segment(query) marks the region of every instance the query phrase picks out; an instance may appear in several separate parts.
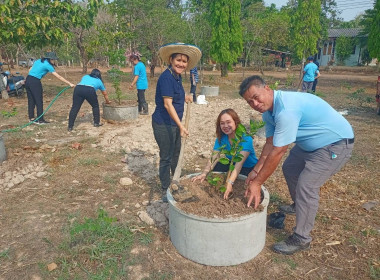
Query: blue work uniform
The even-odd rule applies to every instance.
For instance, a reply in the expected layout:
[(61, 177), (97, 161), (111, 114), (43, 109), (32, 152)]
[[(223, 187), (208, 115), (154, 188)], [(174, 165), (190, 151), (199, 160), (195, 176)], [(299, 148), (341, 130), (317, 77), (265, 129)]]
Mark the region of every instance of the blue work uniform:
[(324, 100), (312, 94), (295, 92), (274, 91), (274, 97), (273, 112), (267, 111), (263, 113), (262, 117), (265, 123), (266, 133), (266, 137), (273, 136), (273, 145), (279, 147), (288, 145), (294, 142), (303, 150), (310, 152), (345, 138), (354, 138), (353, 129), (346, 119), (334, 109)]
[(136, 88), (139, 90), (146, 90), (148, 87), (148, 81), (146, 72), (146, 68), (144, 64), (140, 61), (134, 66), (134, 75), (139, 77), (136, 83)]
[(90, 86), (94, 88), (96, 92), (98, 90), (105, 91), (106, 89), (103, 83), (100, 79), (93, 77), (92, 77), (89, 75), (84, 75), (81, 80), (78, 84), (79, 85)]
[(53, 66), (46, 60), (43, 61), (45, 62), (41, 62), (41, 59), (39, 59), (35, 61), (31, 69), (30, 70), (28, 75), (32, 76), (38, 79), (42, 79), (47, 73), (51, 73), (56, 71), (55, 70)]
[[(249, 154), (244, 163), (243, 162), (243, 167), (248, 167), (246, 168), (254, 167), (256, 164), (258, 160), (255, 154), (255, 152), (253, 146), (253, 140), (251, 136), (244, 135), (243, 138), (244, 142), (243, 140), (240, 144), (241, 148), (242, 146), (242, 151), (249, 152)], [(224, 134), (223, 134), (219, 143), (219, 139), (217, 139), (216, 138), (213, 150), (219, 150), (223, 145), (227, 145), (223, 148), (230, 151), (231, 149), (231, 145), (228, 138), (228, 135)], [(231, 160), (232, 156), (227, 156), (228, 159)]]

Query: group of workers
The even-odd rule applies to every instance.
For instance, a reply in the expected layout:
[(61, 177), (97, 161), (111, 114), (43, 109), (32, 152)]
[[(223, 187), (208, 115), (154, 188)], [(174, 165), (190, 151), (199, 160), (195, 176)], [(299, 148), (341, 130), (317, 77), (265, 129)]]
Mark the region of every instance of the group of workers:
[[(261, 186), (275, 170), (286, 153), (289, 146), (294, 143), (282, 167), (293, 204), (280, 206), (280, 211), (292, 215), (296, 215), (296, 224), (292, 233), (286, 240), (276, 243), (273, 247), (274, 251), (283, 254), (292, 254), (298, 251), (309, 249), (312, 238), (310, 234), (313, 228), (319, 204), (319, 194), (321, 186), (332, 176), (342, 168), (351, 156), (354, 143), (354, 132), (348, 121), (324, 100), (315, 95), (304, 92), (290, 92), (271, 89), (260, 76), (250, 76), (241, 83), (239, 93), (253, 109), (261, 114), (265, 123), (266, 141), (258, 160), (253, 147), (253, 139), (249, 136), (244, 136), (246, 141), (241, 143), (243, 160), (237, 163), (226, 185), (225, 200), (232, 190), (234, 181), (239, 173), (247, 175), (246, 183), (247, 187), (245, 194), (248, 200), (247, 206), (257, 208), (261, 197)], [(152, 116), (152, 124), (155, 138), (160, 150), (159, 175), (161, 183), (163, 201), (167, 201), (166, 192), (171, 182), (170, 173), (174, 174), (181, 146), (181, 138), (190, 134), (181, 122), (184, 110), (184, 103), (193, 101), (192, 95), (186, 95), (183, 87), (181, 74), (187, 69), (192, 69), (198, 62), (201, 56), (201, 50), (193, 45), (174, 43), (160, 47), (159, 53), (169, 66), (160, 76), (157, 84), (155, 100), (156, 108)], [(238, 114), (233, 109), (225, 109), (219, 115), (216, 122), (216, 138), (214, 146), (215, 152), (222, 146), (229, 150), (235, 138), (236, 129), (240, 122)], [(210, 161), (202, 173), (192, 180), (204, 180), (211, 167)], [(313, 81), (319, 77), (319, 72), (312, 64)], [(221, 165), (216, 165), (213, 170), (218, 171), (225, 171)]]
[[(275, 170), (286, 153), (290, 144), (294, 143), (282, 167), (283, 172), (293, 204), (289, 205), (281, 205), (280, 211), (297, 217), (293, 233), (284, 241), (275, 244), (272, 250), (284, 254), (292, 254), (298, 251), (309, 249), (312, 238), (310, 234), (313, 227), (319, 204), (319, 194), (321, 186), (332, 176), (341, 169), (351, 156), (354, 143), (354, 132), (348, 121), (325, 101), (317, 96), (304, 92), (290, 92), (271, 89), (260, 76), (252, 76), (245, 79), (240, 85), (239, 92), (253, 110), (260, 112), (265, 123), (266, 141), (260, 156), (256, 157), (252, 137), (245, 134), (241, 152), (243, 160), (237, 163), (226, 185), (225, 200), (232, 191), (234, 182), (239, 173), (247, 176), (246, 183), (247, 206), (257, 208), (261, 197), (261, 186)], [(159, 175), (162, 191), (162, 201), (167, 202), (166, 194), (178, 162), (181, 145), (181, 138), (189, 136), (189, 132), (182, 123), (185, 103), (196, 102), (195, 90), (197, 79), (196, 67), (202, 55), (201, 51), (197, 46), (181, 43), (170, 43), (159, 48), (159, 54), (168, 67), (160, 76), (157, 82), (155, 97), (156, 106), (152, 116), (152, 125), (154, 136), (159, 148)], [(109, 102), (100, 71), (94, 68), (90, 75), (85, 75), (75, 87), (73, 97), (73, 105), (70, 111), (68, 129), (72, 131), (76, 116), (84, 100), (88, 101), (93, 108), (94, 126), (100, 126), (99, 104), (96, 95), (96, 90), (101, 89), (107, 104)], [(41, 79), (49, 72), (73, 88), (75, 86), (55, 72), (53, 61), (57, 58), (55, 53), (48, 53), (43, 57), (35, 62), (26, 80), (29, 119), (35, 119), (34, 108), (37, 107), (37, 117), (43, 113)], [(216, 138), (213, 150), (217, 151), (222, 147), (229, 150), (236, 136), (236, 129), (241, 122), (237, 112), (228, 108), (220, 113), (216, 121)], [(148, 114), (148, 105), (145, 99), (145, 91), (148, 86), (145, 69), (138, 56), (132, 55), (129, 60), (135, 65), (134, 72), (135, 78), (129, 88), (137, 86), (139, 110), (141, 114)], [(191, 69), (191, 94), (186, 94), (182, 84), (182, 75), (186, 69)], [(202, 173), (192, 179), (203, 181), (212, 168), (209, 161)], [(313, 81), (319, 77), (319, 71), (313, 65), (305, 67), (305, 73), (313, 73)], [(227, 171), (225, 165), (216, 164), (213, 171)], [(39, 124), (48, 123), (42, 116), (37, 122)], [(309, 80), (305, 85), (305, 91), (311, 89)]]

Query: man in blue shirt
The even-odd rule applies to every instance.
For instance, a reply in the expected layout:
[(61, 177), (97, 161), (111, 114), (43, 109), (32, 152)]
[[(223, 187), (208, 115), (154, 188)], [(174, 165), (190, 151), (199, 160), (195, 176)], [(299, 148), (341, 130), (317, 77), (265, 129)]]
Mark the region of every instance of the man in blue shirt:
[(312, 92), (312, 89), (314, 81), (320, 77), (320, 73), (319, 72), (318, 67), (314, 62), (313, 63), (314, 59), (311, 55), (309, 58), (308, 56), (308, 64), (304, 67), (303, 74), (303, 78), (302, 91), (305, 92)]
[(321, 186), (332, 176), (341, 169), (351, 156), (354, 142), (354, 134), (351, 126), (346, 119), (322, 99), (314, 95), (307, 93), (276, 91), (271, 90), (260, 76), (253, 76), (244, 80), (240, 86), (240, 94), (253, 109), (263, 114), (262, 117), (265, 122), (266, 134), (266, 141), (255, 169), (258, 173), (251, 172), (247, 179), (248, 187), (246, 193), (249, 207), (253, 200), (256, 209), (260, 201), (260, 187), (274, 171), (286, 152), (289, 145), (295, 143), (282, 167), (291, 197), (294, 204), (280, 207), (281, 212), (296, 215), (296, 225), (294, 229), (294, 233), (285, 240), (274, 245), (274, 251), (284, 254), (292, 254), (298, 251), (310, 249), (311, 238), (310, 233), (313, 227), (319, 204), (319, 191)]

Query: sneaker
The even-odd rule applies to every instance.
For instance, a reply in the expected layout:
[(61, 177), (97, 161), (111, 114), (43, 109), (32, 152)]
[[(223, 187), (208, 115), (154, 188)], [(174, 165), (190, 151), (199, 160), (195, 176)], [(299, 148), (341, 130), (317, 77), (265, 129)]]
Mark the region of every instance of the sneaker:
[(167, 189), (163, 189), (162, 192), (162, 200), (165, 204), (166, 203), (168, 202), (167, 193)]
[(273, 250), (278, 253), (288, 255), (290, 255), (296, 252), (310, 249), (310, 242), (305, 243), (298, 234), (294, 233), (291, 235), (285, 240), (281, 242), (277, 243), (273, 246)]
[(68, 127), (68, 130), (70, 133), (73, 129), (73, 127)]
[(283, 205), (279, 206), (279, 210), (284, 213), (287, 214), (291, 215), (295, 215), (296, 213), (295, 203), (294, 203), (290, 205)]
[(34, 124), (41, 125), (49, 124), (50, 122), (43, 119), (40, 119), (36, 121), (35, 120)]
[(103, 123), (94, 123), (94, 127), (98, 127), (103, 126)]

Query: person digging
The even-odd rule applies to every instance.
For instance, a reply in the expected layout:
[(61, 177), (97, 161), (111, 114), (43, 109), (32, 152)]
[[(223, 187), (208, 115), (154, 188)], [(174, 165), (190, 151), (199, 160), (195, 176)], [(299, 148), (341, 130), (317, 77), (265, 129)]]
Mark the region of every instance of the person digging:
[(280, 212), (296, 215), (296, 225), (292, 234), (284, 241), (277, 243), (272, 247), (274, 251), (283, 254), (292, 254), (298, 251), (309, 249), (312, 239), (310, 233), (313, 228), (319, 204), (319, 191), (321, 186), (344, 166), (351, 156), (354, 144), (354, 132), (349, 122), (326, 102), (313, 94), (297, 92), (275, 91), (269, 88), (260, 76), (252, 76), (247, 78), (241, 83), (239, 93), (253, 109), (261, 113), (265, 123), (266, 141), (259, 159), (255, 167), (256, 172), (251, 172), (246, 181), (248, 186), (245, 195), (248, 199), (248, 208), (253, 201), (255, 209), (259, 206), (261, 186), (274, 171), (286, 152), (290, 144), (295, 143), (284, 163), (282, 168), (288, 187), (293, 204), (280, 206)]

